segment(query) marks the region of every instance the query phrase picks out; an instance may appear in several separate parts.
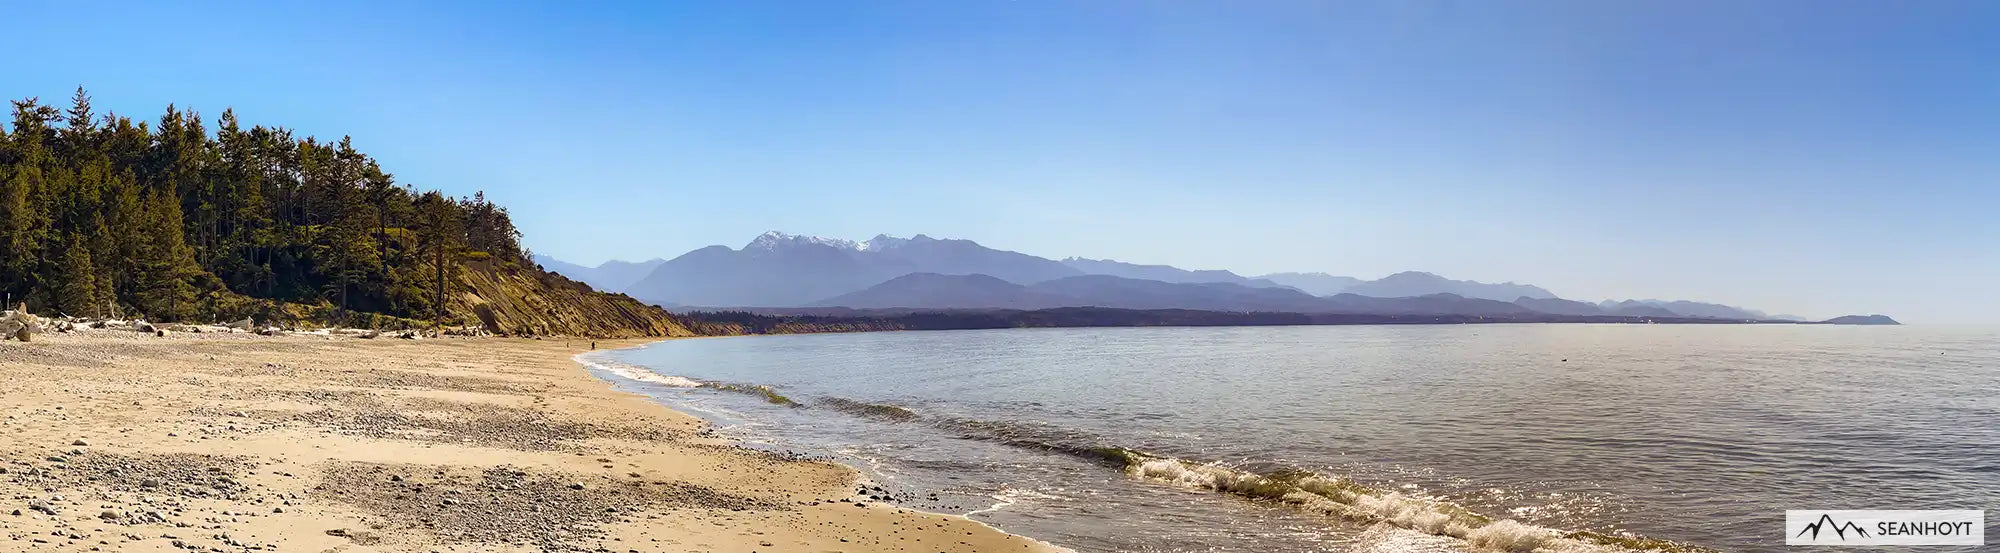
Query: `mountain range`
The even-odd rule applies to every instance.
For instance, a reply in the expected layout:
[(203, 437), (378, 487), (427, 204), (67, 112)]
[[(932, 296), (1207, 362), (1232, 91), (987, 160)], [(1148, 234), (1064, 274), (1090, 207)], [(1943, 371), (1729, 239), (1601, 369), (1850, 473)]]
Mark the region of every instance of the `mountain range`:
[(1022, 285), (983, 275), (948, 275), (914, 272), (862, 290), (819, 302), (813, 307), (839, 307), (857, 309), (1039, 309), (1082, 306), (1140, 310), (1185, 309), (1213, 311), (1382, 314), (1526, 315), (1539, 312), (1513, 303), (1441, 293), (1399, 298), (1381, 298), (1349, 294), (1316, 296), (1288, 287), (1258, 287), (1226, 282), (1180, 283), (1102, 275), (1082, 275)]
[(1766, 320), (1765, 313), (1718, 304), (1679, 300), (1629, 300), (1592, 303), (1564, 299), (1541, 287), (1510, 282), (1490, 283), (1451, 279), (1428, 272), (1406, 271), (1373, 280), (1319, 273), (1278, 273), (1248, 276), (1225, 270), (1199, 270), (1074, 257), (1056, 260), (986, 247), (970, 240), (940, 239), (920, 234), (907, 239), (880, 235), (863, 242), (773, 232), (762, 234), (740, 248), (710, 245), (670, 259), (634, 263), (614, 261), (590, 268), (539, 255), (534, 260), (546, 268), (610, 292), (622, 292), (642, 300), (673, 308), (1036, 309), (1085, 306), (1131, 309), (1184, 309), (1247, 312), (1490, 315), (1550, 314), (1555, 315)]
[(1518, 298), (1545, 299), (1557, 298), (1554, 294), (1537, 286), (1517, 284), (1510, 282), (1496, 284), (1451, 280), (1430, 273), (1415, 271), (1394, 273), (1379, 280), (1360, 282), (1346, 288), (1340, 292), (1375, 297), (1408, 297), (1442, 293), (1456, 294), (1461, 296), (1502, 301), (1511, 301)]
[(1270, 279), (1245, 277), (1226, 270), (1187, 270), (1165, 265), (1146, 265), (1127, 263), (1108, 259), (1102, 260), (1071, 257), (1060, 260), (1063, 264), (1079, 271), (1084, 274), (1105, 275), (1134, 279), (1158, 281), (1172, 283), (1228, 283), (1263, 288), (1286, 286)]
[(884, 236), (861, 242), (770, 232), (757, 237), (738, 250), (718, 245), (698, 249), (661, 263), (645, 277), (616, 291), (665, 306), (732, 307), (799, 307), (872, 286), (909, 273), (981, 274), (1012, 282), (1029, 283), (1084, 274), (1060, 262), (1010, 251), (987, 248), (968, 240), (935, 239), (921, 234), (907, 239)]
[(1260, 279), (1295, 288), (1314, 295), (1332, 295), (1344, 292), (1349, 288), (1366, 281), (1353, 277), (1332, 275), (1321, 272), (1302, 273), (1294, 272), (1263, 274)]
[(543, 255), (535, 254), (531, 260), (544, 267), (547, 271), (559, 273), (575, 280), (589, 284), (598, 291), (619, 292), (642, 279), (667, 260), (657, 259), (640, 262), (629, 262), (618, 260), (611, 260), (592, 268), (567, 262)]

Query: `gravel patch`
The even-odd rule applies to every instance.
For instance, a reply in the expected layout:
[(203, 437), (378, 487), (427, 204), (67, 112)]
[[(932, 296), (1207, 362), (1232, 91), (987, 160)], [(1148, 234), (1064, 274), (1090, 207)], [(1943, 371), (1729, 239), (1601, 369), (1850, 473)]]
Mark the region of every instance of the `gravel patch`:
[[(400, 408), (383, 403), (352, 403), (345, 407), (329, 408), (294, 415), (293, 420), (342, 434), (377, 438), (473, 445), (530, 451), (548, 451), (574, 448), (582, 441), (597, 438), (613, 438), (649, 441), (673, 440), (678, 434), (659, 430), (555, 419), (535, 410), (487, 404), (427, 401), (418, 406)], [(451, 404), (441, 410), (439, 404)]]
[(282, 363), (265, 363), (259, 366), (225, 368), (211, 373), (223, 376), (240, 378), (247, 377), (274, 377), (297, 378), (308, 377), (322, 381), (349, 386), (369, 388), (441, 390), (513, 395), (530, 394), (549, 391), (554, 387), (546, 384), (526, 383), (490, 378), (432, 374), (414, 371), (369, 368), (359, 369), (345, 368), (337, 369)]
[[(28, 540), (29, 544), (55, 543), (82, 544), (159, 540), (140, 546), (149, 550), (171, 548), (215, 552), (257, 552), (274, 550), (271, 544), (242, 541), (223, 530), (222, 522), (261, 516), (266, 512), (282, 512), (281, 508), (262, 510), (249, 505), (291, 505), (285, 495), (262, 492), (238, 479), (257, 466), (246, 458), (195, 454), (126, 455), (73, 449), (67, 452), (24, 459), (19, 453), (0, 455), (0, 481), (22, 490), (41, 490), (32, 494), (5, 498), (14, 505), (0, 510), (0, 517), (37, 516), (61, 521), (46, 539)], [(242, 505), (244, 510), (212, 508), (219, 503), (225, 506)], [(67, 522), (78, 518), (90, 521), (84, 525)]]
[(28, 345), (8, 343), (0, 346), (0, 366), (15, 366), (32, 364), (53, 367), (78, 368), (98, 368), (110, 366), (109, 360), (114, 357), (111, 353), (103, 351), (85, 351), (74, 348), (49, 347), (39, 344)]
[(785, 508), (776, 503), (737, 496), (688, 483), (622, 480), (606, 476), (551, 473), (532, 473), (506, 466), (479, 471), (412, 464), (345, 463), (329, 467), (313, 495), (348, 504), (381, 517), (389, 528), (423, 530), (447, 541), (462, 540), (493, 544), (531, 545), (547, 551), (593, 551), (579, 543), (602, 534), (600, 526), (640, 516), (655, 508), (693, 508), (735, 510), (773, 510)]
[(125, 492), (173, 495), (190, 498), (235, 500), (243, 498), (251, 489), (238, 479), (256, 466), (246, 458), (182, 453), (135, 456), (77, 449), (68, 452), (42, 456), (37, 460), (13, 460), (3, 477), (11, 482), (37, 488), (93, 487)]

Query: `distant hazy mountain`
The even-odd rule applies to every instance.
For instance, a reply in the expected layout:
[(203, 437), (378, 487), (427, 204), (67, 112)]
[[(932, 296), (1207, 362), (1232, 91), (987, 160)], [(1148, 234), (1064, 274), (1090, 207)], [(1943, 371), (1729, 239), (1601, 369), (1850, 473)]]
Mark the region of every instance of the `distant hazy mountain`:
[(575, 280), (590, 284), (594, 287), (598, 287), (587, 278), (596, 269), (575, 264), (556, 259), (545, 255), (533, 254), (530, 260), (543, 267), (545, 271), (558, 273)]
[(611, 260), (597, 267), (597, 278), (605, 282), (608, 290), (622, 292), (627, 288), (651, 274), (658, 267), (667, 260), (656, 258), (650, 260), (638, 262), (628, 262), (620, 260)]
[[(1744, 320), (1764, 320), (1772, 318), (1760, 311), (1744, 309), (1720, 304), (1688, 301), (1673, 301), (1649, 299), (1645, 300), (1604, 301), (1598, 304), (1600, 308), (1615, 314), (1629, 314), (1635, 316), (1668, 316), (1655, 311), (1642, 308), (1649, 307), (1680, 317)], [(1644, 315), (1640, 312), (1652, 312)]]
[(711, 307), (777, 307), (804, 306), (863, 289), (909, 273), (983, 274), (1018, 283), (1028, 283), (1080, 274), (1075, 270), (1055, 261), (1014, 252), (990, 249), (968, 240), (939, 240), (920, 235), (907, 239), (879, 236), (864, 243), (773, 232), (763, 234), (738, 250), (719, 245), (702, 248), (663, 263), (625, 291), (637, 298), (667, 305)]
[(1462, 315), (1515, 315), (1535, 313), (1531, 310), (1513, 303), (1481, 298), (1470, 298), (1448, 293), (1441, 293), (1410, 297), (1385, 298), (1352, 294), (1340, 294), (1326, 298), (1332, 305), (1322, 310), (1328, 312), (1375, 314), (1439, 314)]
[(1760, 311), (1745, 309), (1719, 304), (1679, 300), (1675, 301), (1649, 299), (1645, 300), (1628, 300), (1624, 303), (1634, 302), (1661, 308), (1684, 317), (1730, 319), (1768, 319), (1767, 315)]
[(658, 267), (648, 276), (627, 289), (627, 293), (642, 300), (668, 306), (731, 307), (778, 306), (799, 306), (815, 300), (862, 288), (894, 276), (891, 272), (866, 267), (846, 251), (828, 246), (796, 245), (783, 255), (748, 247), (741, 250), (720, 246), (705, 247), (672, 259)]
[(953, 239), (935, 239), (919, 233), (908, 240), (881, 235), (859, 246), (856, 251), (864, 257), (880, 258), (879, 262), (896, 268), (903, 274), (914, 272), (963, 275), (968, 274), (983, 274), (1014, 283), (1026, 284), (1082, 274), (1082, 272), (1056, 261), (1016, 252), (987, 248), (971, 240)]
[(1416, 271), (1408, 271), (1393, 274), (1378, 280), (1362, 282), (1346, 288), (1344, 293), (1383, 298), (1410, 297), (1444, 293), (1453, 294), (1464, 297), (1509, 302), (1521, 297), (1536, 298), (1556, 298), (1554, 294), (1537, 286), (1517, 284), (1511, 282), (1494, 284), (1448, 279), (1431, 273)]
[(606, 292), (622, 292), (629, 286), (645, 277), (664, 262), (663, 258), (640, 262), (629, 262), (617, 260), (608, 261), (596, 267), (586, 267), (538, 254), (533, 256), (533, 261), (551, 272), (555, 272), (590, 285), (593, 289)]
[(1270, 281), (1282, 285), (1292, 287), (1317, 296), (1329, 296), (1345, 292), (1351, 287), (1365, 281), (1352, 277), (1331, 275), (1323, 272), (1299, 273), (1295, 272), (1264, 274), (1253, 278)]
[(1151, 280), (1172, 283), (1233, 283), (1259, 287), (1274, 287), (1283, 283), (1245, 277), (1226, 270), (1188, 270), (1166, 265), (1141, 265), (1106, 259), (1102, 260), (1072, 257), (1061, 260), (1063, 264), (1086, 274), (1113, 276), (1132, 279)]
[(878, 308), (990, 308), (1033, 309), (1089, 306), (1128, 309), (1187, 309), (1216, 311), (1375, 314), (1504, 315), (1534, 313), (1528, 309), (1504, 302), (1442, 294), (1404, 298), (1379, 298), (1345, 294), (1320, 298), (1289, 288), (1262, 288), (1230, 283), (1175, 283), (1101, 275), (1075, 276), (1022, 286), (983, 275), (911, 274), (856, 292), (814, 303), (821, 307)]
[(1819, 324), (1854, 325), (1900, 325), (1901, 323), (1885, 315), (1875, 314), (1873, 315), (1850, 315), (1837, 317), (1823, 321)]
[(1552, 298), (1523, 298), (1517, 299), (1514, 303), (1543, 313), (1567, 315), (1608, 315), (1642, 317), (1706, 318), (1736, 320), (1767, 320), (1773, 319), (1758, 311), (1741, 309), (1717, 304), (1685, 301), (1642, 300), (1606, 301), (1597, 304)]
[(1616, 301), (1607, 300), (1597, 305), (1606, 313), (1610, 315), (1640, 317), (1680, 317), (1684, 315), (1666, 309), (1662, 307), (1634, 300)]
[(1101, 275), (1084, 275), (1039, 283), (1028, 287), (1034, 291), (1078, 299), (1080, 305), (1137, 309), (1189, 309), (1231, 311), (1317, 311), (1318, 298), (1289, 288), (1255, 287), (1232, 283), (1175, 283)]
[(1033, 291), (1025, 286), (986, 275), (944, 275), (933, 273), (910, 273), (864, 289), (814, 303), (815, 307), (846, 307), (860, 309), (899, 308), (930, 309), (1040, 309), (1076, 305), (1074, 298)]
[(1552, 314), (1586, 316), (1607, 314), (1605, 310), (1595, 304), (1555, 298), (1539, 298), (1519, 297), (1511, 303), (1538, 312)]
[(818, 306), (860, 308), (987, 308), (1032, 309), (1090, 306), (1130, 309), (1188, 309), (1226, 311), (1314, 311), (1320, 299), (1288, 288), (1259, 288), (1230, 283), (1175, 283), (1101, 275), (1080, 275), (1026, 285), (1015, 284), (986, 275), (943, 275), (920, 273), (899, 277), (860, 291), (814, 303)]
[(1764, 319), (1768, 316), (1760, 311), (1712, 303), (1678, 300), (1676, 301), (1664, 301), (1654, 304), (1684, 316), (1708, 318), (1758, 320)]

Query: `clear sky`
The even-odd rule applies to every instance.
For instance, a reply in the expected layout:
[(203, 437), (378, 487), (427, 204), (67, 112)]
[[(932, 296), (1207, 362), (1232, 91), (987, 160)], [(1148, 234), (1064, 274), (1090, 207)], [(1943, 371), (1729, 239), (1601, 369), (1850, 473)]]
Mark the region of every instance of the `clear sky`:
[(464, 195), (480, 189), (511, 210), (533, 250), (576, 262), (669, 257), (709, 244), (741, 245), (766, 229), (864, 240), (878, 233), (965, 238), (1046, 257), (1083, 256), (1242, 272), (1319, 271), (1370, 278), (1413, 268), (1471, 280), (1532, 282), (1574, 299), (1649, 297), (1708, 300), (1810, 316), (1876, 311), (1919, 322), (2000, 322), (2000, 3), (1937, 1), (1410, 2), (917, 0), (703, 3), (250, 2), (237, 5), (9, 3), (0, 93), (62, 101), (81, 83), (102, 108), (153, 119), (168, 102), (329, 137), (347, 135), (405, 182)]

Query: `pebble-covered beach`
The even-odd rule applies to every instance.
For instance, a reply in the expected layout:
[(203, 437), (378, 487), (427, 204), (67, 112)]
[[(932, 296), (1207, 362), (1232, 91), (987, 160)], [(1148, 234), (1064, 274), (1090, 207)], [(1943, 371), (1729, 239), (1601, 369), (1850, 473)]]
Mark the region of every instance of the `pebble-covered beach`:
[(407, 340), (312, 335), (264, 336), (248, 333), (148, 333), (81, 328), (0, 346), (0, 551), (584, 551), (588, 552), (771, 551), (1048, 551), (1057, 549), (961, 518), (924, 513), (875, 500), (850, 468), (789, 455), (737, 448), (708, 437), (700, 421), (608, 387), (570, 359), (592, 345), (585, 340), (482, 338)]

